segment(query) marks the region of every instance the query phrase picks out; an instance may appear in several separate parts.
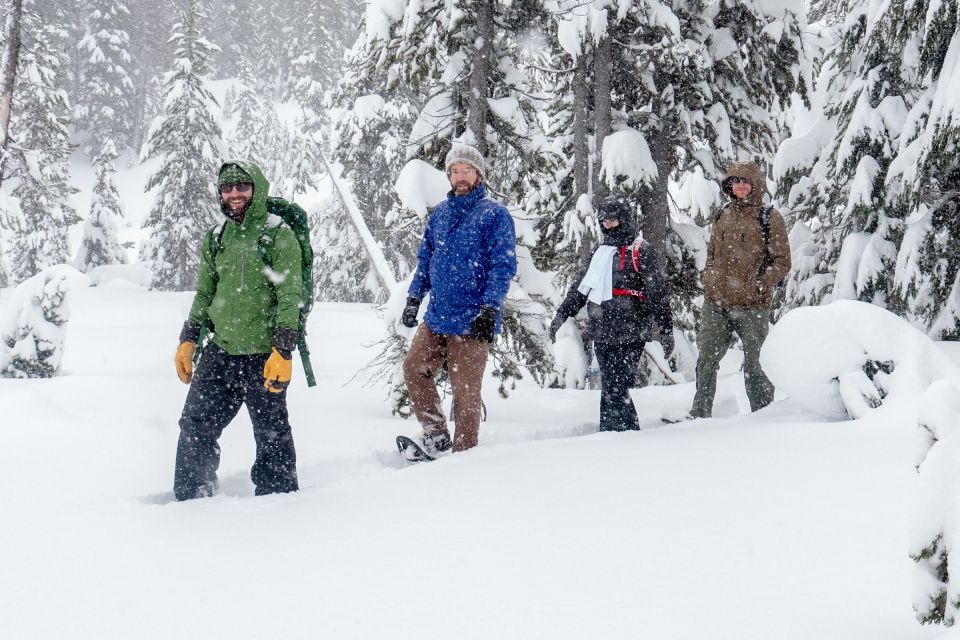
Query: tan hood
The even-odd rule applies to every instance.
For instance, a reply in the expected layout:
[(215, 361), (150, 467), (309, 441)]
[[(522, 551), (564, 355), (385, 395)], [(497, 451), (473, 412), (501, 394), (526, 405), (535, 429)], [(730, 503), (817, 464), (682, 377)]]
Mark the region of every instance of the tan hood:
[[(728, 169), (721, 184), (721, 188), (731, 199), (734, 205), (745, 206), (749, 208), (755, 208), (759, 209), (763, 203), (763, 196), (766, 190), (766, 182), (765, 177), (759, 165), (753, 162), (738, 162), (732, 164)], [(750, 179), (753, 185), (753, 190), (746, 200), (740, 201), (736, 199), (725, 185), (726, 180), (731, 177), (737, 177)]]

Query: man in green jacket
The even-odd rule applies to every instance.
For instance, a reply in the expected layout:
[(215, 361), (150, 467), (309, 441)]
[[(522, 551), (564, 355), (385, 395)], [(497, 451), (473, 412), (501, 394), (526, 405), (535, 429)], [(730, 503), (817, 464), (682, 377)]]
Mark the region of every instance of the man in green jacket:
[[(177, 501), (209, 496), (216, 492), (220, 450), (217, 442), (224, 428), (237, 414), (242, 404), (247, 404), (256, 443), (256, 460), (250, 473), (258, 495), (297, 490), (296, 456), (286, 404), (286, 389), (292, 374), (292, 353), (297, 343), (302, 293), (301, 250), (293, 231), (279, 217), (268, 215), (266, 204), (269, 184), (257, 164), (236, 160), (221, 165), (217, 181), (224, 221), (203, 238), (195, 298), (182, 331), (175, 360), (178, 376), (190, 387), (181, 416), (174, 485)], [(204, 327), (213, 332), (212, 340), (205, 347), (195, 374), (192, 367), (196, 344)]]

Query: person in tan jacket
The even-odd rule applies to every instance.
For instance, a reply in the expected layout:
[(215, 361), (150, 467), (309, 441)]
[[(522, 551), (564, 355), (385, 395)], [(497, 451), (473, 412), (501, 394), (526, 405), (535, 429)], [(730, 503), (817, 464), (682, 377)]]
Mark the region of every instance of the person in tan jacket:
[(707, 260), (702, 275), (705, 298), (697, 341), (699, 353), (696, 371), (696, 393), (689, 417), (711, 417), (716, 388), (717, 373), (721, 359), (729, 347), (735, 332), (743, 344), (745, 385), (752, 412), (766, 407), (773, 399), (775, 389), (759, 365), (759, 352), (769, 330), (773, 290), (791, 269), (790, 249), (784, 222), (780, 213), (771, 207), (764, 208), (762, 200), (766, 184), (761, 168), (753, 162), (732, 163), (721, 183), (722, 191), (730, 197), (730, 202), (721, 212), (714, 223), (707, 249)]

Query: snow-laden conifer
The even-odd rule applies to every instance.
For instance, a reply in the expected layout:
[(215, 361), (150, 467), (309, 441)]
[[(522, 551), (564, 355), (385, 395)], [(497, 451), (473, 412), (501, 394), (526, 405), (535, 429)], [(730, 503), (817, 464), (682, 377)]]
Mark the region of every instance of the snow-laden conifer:
[(117, 158), (117, 151), (112, 141), (108, 139), (94, 160), (96, 180), (93, 191), (90, 212), (84, 224), (84, 234), (76, 260), (77, 268), (85, 272), (102, 265), (123, 264), (127, 262), (125, 249), (117, 235), (119, 225), (123, 217), (118, 193), (114, 178), (116, 171), (114, 164)]
[(147, 182), (146, 189), (154, 191), (154, 204), (143, 225), (150, 230), (149, 238), (141, 249), (141, 259), (154, 273), (153, 287), (165, 290), (187, 290), (194, 285), (199, 262), (199, 246), (203, 234), (218, 218), (218, 197), (214, 189), (217, 168), (222, 156), (221, 129), (214, 115), (218, 106), (207, 85), (210, 55), (218, 49), (201, 35), (201, 26), (209, 24), (203, 3), (198, 0), (188, 0), (181, 11), (181, 20), (173, 29), (171, 40), (175, 47), (174, 67), (164, 78), (164, 111), (154, 121), (142, 152), (142, 160), (157, 159), (161, 165)]
[(68, 262), (70, 254), (68, 231), (79, 220), (70, 204), (69, 197), (78, 190), (71, 183), (69, 159), (72, 149), (69, 139), (69, 104), (65, 92), (59, 88), (59, 79), (62, 72), (62, 52), (52, 46), (52, 41), (60, 32), (56, 25), (45, 23), (36, 10), (36, 3), (32, 0), (25, 0), (23, 20), (24, 45), (20, 57), (11, 126), (12, 144), (5, 165), (6, 178), (11, 187), (11, 195), (19, 201), (18, 211), (8, 207), (3, 213), (4, 225), (10, 232), (8, 247), (12, 282), (20, 282), (53, 265)]
[(81, 63), (80, 99), (76, 109), (77, 128), (86, 134), (85, 152), (92, 159), (104, 149), (105, 141), (112, 141), (118, 150), (124, 150), (132, 145), (134, 108), (134, 85), (130, 73), (133, 62), (129, 49), (130, 39), (128, 28), (131, 17), (127, 4), (113, 0), (92, 0), (86, 26), (86, 32), (78, 46)]

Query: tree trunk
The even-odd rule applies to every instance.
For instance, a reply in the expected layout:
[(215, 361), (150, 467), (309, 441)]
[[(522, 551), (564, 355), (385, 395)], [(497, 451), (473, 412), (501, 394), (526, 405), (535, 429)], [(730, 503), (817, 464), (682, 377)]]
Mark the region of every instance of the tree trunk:
[(477, 40), (474, 44), (475, 55), (472, 60), (472, 68), (469, 85), (470, 89), (468, 100), (469, 109), (468, 126), (474, 137), (474, 143), (483, 156), (488, 156), (486, 133), (489, 114), (489, 106), (487, 102), (492, 65), (493, 43), (495, 33), (493, 0), (477, 0), (473, 5), (477, 27)]
[(650, 136), (648, 140), (652, 157), (658, 171), (658, 177), (653, 187), (643, 186), (640, 190), (640, 202), (643, 215), (642, 230), (644, 239), (652, 244), (656, 249), (661, 262), (661, 267), (664, 267), (667, 228), (670, 214), (668, 188), (669, 177), (675, 160), (673, 146), (667, 136), (661, 134), (656, 137)]
[[(581, 196), (591, 192), (590, 178), (589, 121), (589, 111), (588, 107), (589, 89), (587, 81), (589, 61), (589, 55), (580, 55), (577, 60), (574, 75), (573, 87), (574, 93), (574, 133), (573, 137), (574, 155), (574, 187), (572, 200), (575, 207)], [(585, 263), (592, 254), (593, 248), (589, 242), (582, 242), (580, 248), (580, 261)]]
[(23, 5), (23, 0), (12, 0), (5, 33), (6, 47), (3, 54), (2, 75), (2, 93), (0, 93), (0, 186), (3, 181), (9, 142), (9, 128), (12, 112), (12, 106), (13, 94), (15, 89), (22, 41), (21, 32)]
[(597, 44), (594, 62), (595, 83), (594, 81), (595, 136), (593, 176), (593, 200), (595, 207), (609, 192), (602, 177), (602, 155), (603, 143), (611, 130), (612, 113), (611, 90), (612, 64), (612, 48), (610, 36), (606, 36)]

